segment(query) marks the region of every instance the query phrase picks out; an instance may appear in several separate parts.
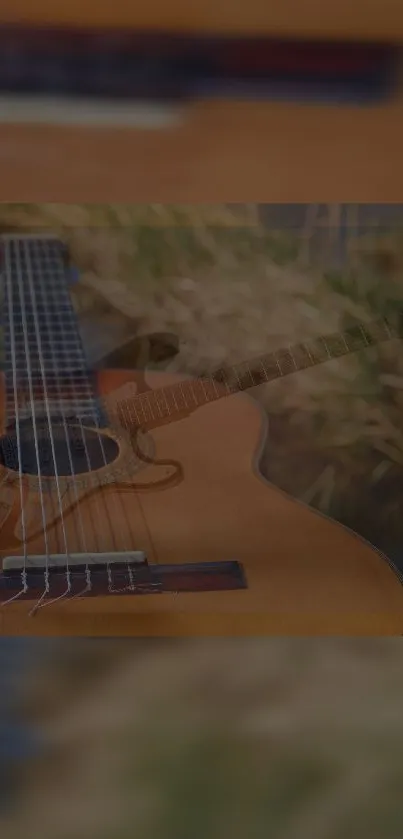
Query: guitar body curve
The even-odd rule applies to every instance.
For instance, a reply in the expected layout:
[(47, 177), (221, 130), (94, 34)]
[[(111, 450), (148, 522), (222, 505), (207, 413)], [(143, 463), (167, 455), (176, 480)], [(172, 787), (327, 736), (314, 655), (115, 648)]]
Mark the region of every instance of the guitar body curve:
[[(104, 433), (117, 439), (121, 453), (112, 468), (112, 479), (102, 479), (102, 469), (73, 496), (72, 484), (67, 485), (63, 519), (50, 515), (46, 538), (53, 539), (52, 550), (63, 550), (63, 536), (78, 540), (80, 531), (93, 540), (87, 550), (145, 550), (150, 563), (166, 564), (237, 560), (243, 564), (248, 585), (247, 590), (153, 595), (147, 597), (117, 596), (59, 601), (29, 618), (27, 604), (18, 601), (0, 608), (0, 634), (157, 636), (293, 634), (392, 635), (403, 633), (403, 587), (385, 558), (355, 534), (291, 498), (265, 481), (258, 469), (259, 451), (267, 428), (258, 404), (244, 393), (211, 403), (178, 421), (156, 427), (135, 442), (121, 432), (116, 414), (116, 403), (137, 388), (135, 371), (98, 371), (98, 391), (104, 403), (110, 426)], [(0, 478), (0, 557), (21, 552), (16, 510), (20, 503), (17, 484), (3, 468)], [(40, 496), (34, 485), (26, 489), (31, 510), (32, 552), (44, 552), (44, 539), (40, 526)], [(184, 377), (149, 371), (146, 381), (151, 389), (164, 387)], [(55, 491), (47, 493), (55, 509)]]

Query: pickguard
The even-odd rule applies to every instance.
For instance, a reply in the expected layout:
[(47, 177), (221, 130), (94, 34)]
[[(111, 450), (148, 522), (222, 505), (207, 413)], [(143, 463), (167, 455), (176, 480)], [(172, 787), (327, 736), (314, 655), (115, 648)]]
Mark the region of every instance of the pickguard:
[(155, 446), (151, 434), (141, 434), (135, 444), (126, 433), (121, 433), (119, 439), (120, 455), (114, 463), (96, 472), (75, 476), (63, 476), (58, 479), (48, 477), (41, 480), (36, 476), (23, 476), (24, 499), (23, 516), (21, 512), (20, 484), (18, 474), (9, 471), (0, 487), (0, 535), (2, 552), (20, 551), (25, 532), (25, 541), (30, 547), (37, 542), (43, 544), (45, 520), (46, 537), (52, 550), (63, 549), (63, 530), (77, 531), (81, 512), (95, 516), (96, 527), (102, 530), (107, 515), (112, 522), (117, 503), (121, 509), (122, 502), (119, 496), (127, 495), (129, 502), (130, 494), (167, 488), (182, 478), (180, 464), (154, 462)]

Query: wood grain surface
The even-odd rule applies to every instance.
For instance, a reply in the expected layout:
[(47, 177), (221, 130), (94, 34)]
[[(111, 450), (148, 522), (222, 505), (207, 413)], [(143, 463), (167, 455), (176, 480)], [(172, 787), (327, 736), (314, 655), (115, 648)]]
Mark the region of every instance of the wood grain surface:
[[(0, 609), (0, 634), (114, 636), (165, 635), (176, 636), (286, 634), (399, 635), (403, 630), (403, 588), (385, 559), (353, 533), (293, 500), (263, 480), (253, 465), (263, 429), (261, 412), (250, 396), (238, 395), (209, 404), (179, 422), (171, 423), (153, 431), (157, 459), (173, 459), (182, 463), (183, 481), (165, 492), (136, 492), (136, 474), (133, 479), (133, 491), (108, 501), (108, 514), (97, 520), (107, 539), (108, 517), (113, 521), (118, 538), (123, 538), (128, 513), (138, 538), (137, 549), (145, 549), (150, 560), (161, 564), (236, 559), (244, 564), (249, 586), (246, 591), (159, 595), (154, 597), (109, 596), (104, 598), (62, 601), (41, 610), (33, 619), (27, 616), (27, 603), (17, 602)], [(99, 378), (101, 392), (113, 400), (116, 389), (136, 380), (136, 375), (125, 371), (101, 371)], [(157, 387), (181, 378), (167, 373), (146, 374), (150, 386)], [(98, 503), (95, 497), (90, 501), (82, 499), (81, 512), (88, 525)], [(144, 481), (147, 470), (139, 472), (138, 481)]]
[(32, 202), (158, 202), (162, 203), (201, 202), (399, 202), (403, 194), (403, 170), (401, 166), (401, 149), (403, 145), (403, 107), (400, 98), (382, 106), (362, 108), (218, 101), (196, 104), (188, 108), (182, 126), (159, 130), (131, 130), (13, 125), (0, 126), (0, 177), (2, 200)]
[(317, 0), (284, 0), (280, 4), (261, 0), (200, 0), (192, 4), (185, 0), (173, 0), (169, 4), (163, 0), (151, 0), (147, 3), (136, 3), (125, 0), (115, 0), (114, 4), (106, 0), (34, 0), (13, 0), (12, 4), (2, 0), (0, 8), (0, 20), (7, 22), (59, 23), (90, 26), (124, 26), (185, 31), (250, 32), (264, 32), (285, 36), (292, 35), (373, 40), (378, 39), (400, 41), (403, 37), (403, 9), (399, 0), (341, 0), (337, 3), (325, 4)]
[[(387, 105), (366, 108), (215, 102), (196, 104), (187, 109), (182, 125), (159, 130), (119, 129), (113, 126), (100, 129), (14, 125), (0, 126), (0, 181), (3, 201), (113, 202), (128, 201), (186, 202), (191, 201), (328, 201), (335, 202), (400, 201), (403, 193), (401, 150), (403, 139), (403, 111), (401, 98)], [(1, 0), (0, 22), (117, 27), (227, 33), (266, 33), (270, 35), (395, 41), (403, 41), (403, 6), (398, 0), (347, 0), (325, 5), (316, 0), (287, 0), (276, 4), (258, 0), (248, 3), (230, 0), (189, 3), (184, 0), (153, 0), (147, 4), (102, 0), (68, 0), (14, 0), (13, 4)]]

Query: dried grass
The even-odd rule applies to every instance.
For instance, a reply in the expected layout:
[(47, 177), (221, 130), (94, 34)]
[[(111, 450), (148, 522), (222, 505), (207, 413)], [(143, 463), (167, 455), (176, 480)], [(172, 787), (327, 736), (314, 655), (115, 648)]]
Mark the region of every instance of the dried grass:
[[(350, 247), (351, 261), (344, 271), (322, 270), (306, 262), (306, 242), (314, 233), (315, 215), (309, 206), (300, 242), (289, 233), (263, 229), (256, 205), (171, 206), (153, 205), (110, 206), (2, 205), (0, 222), (55, 227), (69, 242), (73, 256), (81, 270), (81, 283), (75, 292), (82, 312), (97, 312), (105, 318), (105, 303), (138, 332), (173, 332), (180, 338), (180, 352), (171, 362), (170, 369), (195, 374), (204, 373), (222, 364), (247, 360), (273, 348), (342, 328), (352, 318), (366, 318), (403, 309), (403, 286), (399, 280), (403, 261), (403, 238), (398, 230), (378, 238), (375, 230)], [(323, 472), (323, 457), (333, 468), (332, 486), (318, 503), (328, 513), (345, 518), (351, 527), (364, 502), (371, 508), (371, 475), (385, 459), (392, 464), (395, 484), (403, 462), (403, 439), (401, 417), (403, 402), (403, 358), (398, 341), (337, 360), (255, 390), (253, 395), (284, 425), (280, 437), (267, 446), (262, 468), (269, 477), (291, 493), (312, 499), (312, 487)], [(375, 482), (385, 490), (384, 506), (395, 504), (389, 496), (386, 470)], [(366, 474), (367, 499), (357, 498), (357, 485)], [(295, 474), (295, 458), (300, 460), (299, 481)], [(349, 501), (341, 503), (340, 492), (347, 493)], [(331, 212), (330, 223), (337, 226)], [(379, 492), (374, 506), (379, 507)]]
[[(47, 667), (39, 670), (37, 684), (41, 696), (48, 695), (42, 716), (43, 728), (57, 748), (57, 756), (32, 781), (31, 794), (16, 814), (13, 829), (2, 834), (9, 839), (19, 839), (29, 832), (33, 839), (65, 839), (84, 835), (99, 839), (139, 837), (194, 837), (251, 836), (262, 839), (271, 834), (287, 839), (332, 839), (340, 836), (393, 839), (401, 836), (402, 733), (401, 696), (403, 686), (401, 645), (397, 639), (356, 641), (289, 639), (232, 640), (187, 642), (128, 644), (123, 657), (121, 642), (116, 642), (119, 666), (108, 655), (102, 676), (98, 669), (86, 691), (82, 690), (80, 668), (74, 667), (74, 652), (80, 664), (92, 668), (92, 658), (99, 659), (106, 642), (71, 642), (70, 652), (60, 645)], [(69, 702), (60, 701), (60, 689), (53, 697), (55, 685), (61, 678), (64, 657), (64, 684), (69, 683)]]

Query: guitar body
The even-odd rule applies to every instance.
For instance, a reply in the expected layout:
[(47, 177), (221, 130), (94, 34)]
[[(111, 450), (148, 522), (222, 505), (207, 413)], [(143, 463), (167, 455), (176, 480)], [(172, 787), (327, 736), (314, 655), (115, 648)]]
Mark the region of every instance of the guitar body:
[[(62, 551), (66, 539), (70, 550), (105, 551), (143, 550), (152, 564), (190, 563), (236, 559), (243, 564), (248, 586), (245, 590), (135, 596), (110, 594), (99, 598), (61, 599), (28, 617), (28, 604), (19, 599), (0, 608), (0, 633), (18, 635), (155, 636), (292, 634), (395, 635), (403, 634), (403, 588), (386, 559), (356, 535), (272, 487), (259, 473), (259, 454), (267, 429), (261, 410), (254, 400), (242, 393), (206, 405), (175, 423), (167, 423), (134, 438), (121, 430), (116, 415), (116, 402), (135, 391), (143, 376), (130, 371), (101, 370), (98, 374), (98, 389), (110, 421), (104, 437), (114, 441), (120, 452), (112, 464), (96, 471), (82, 481), (61, 480), (62, 516), (54, 479), (41, 495), (33, 479), (23, 483), (29, 553), (44, 553), (46, 547), (43, 531), (41, 497), (46, 507), (46, 536), (49, 551)], [(21, 554), (20, 489), (15, 477), (2, 466), (0, 493), (0, 557)], [(184, 379), (164, 372), (147, 373), (147, 385), (154, 390)]]

